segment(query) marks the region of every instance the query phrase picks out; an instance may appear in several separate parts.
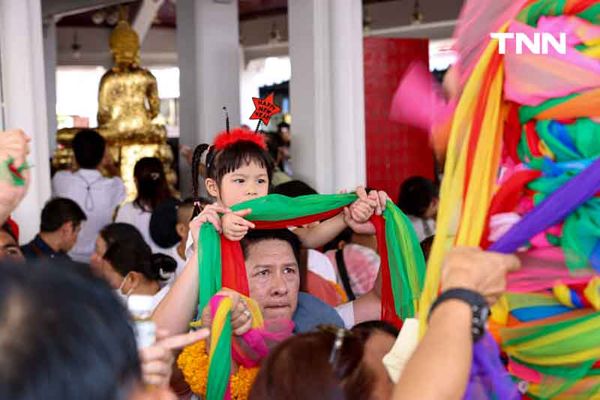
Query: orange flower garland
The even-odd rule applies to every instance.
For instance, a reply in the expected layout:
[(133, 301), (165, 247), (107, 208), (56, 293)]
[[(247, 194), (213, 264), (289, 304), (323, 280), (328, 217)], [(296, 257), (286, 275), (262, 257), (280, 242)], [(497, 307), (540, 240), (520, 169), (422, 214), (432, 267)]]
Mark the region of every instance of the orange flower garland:
[[(184, 348), (177, 360), (177, 364), (183, 373), (185, 379), (193, 392), (201, 396), (205, 396), (207, 387), (208, 373), (208, 362), (209, 358), (206, 349), (206, 341), (200, 341)], [(232, 400), (247, 400), (249, 395), (250, 390), (258, 373), (259, 367), (249, 368), (239, 366), (238, 372), (231, 377), (231, 396)]]

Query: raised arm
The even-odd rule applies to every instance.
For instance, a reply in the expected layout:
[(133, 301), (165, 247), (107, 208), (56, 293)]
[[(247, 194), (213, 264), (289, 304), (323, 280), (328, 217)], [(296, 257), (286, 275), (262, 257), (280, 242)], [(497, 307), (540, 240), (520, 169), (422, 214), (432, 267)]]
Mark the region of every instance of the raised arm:
[(198, 234), (201, 225), (206, 222), (212, 223), (220, 233), (221, 227), (219, 213), (230, 211), (216, 205), (209, 205), (195, 218), (190, 223), (190, 228), (194, 241), (194, 253), (187, 261), (182, 273), (177, 278), (171, 289), (155, 310), (152, 318), (155, 322), (158, 328), (166, 330), (172, 334), (183, 333), (189, 331), (189, 324), (194, 317), (197, 311), (199, 283), (198, 260), (197, 246)]
[[(29, 152), (29, 143), (30, 139), (22, 130), (12, 130), (4, 132), (0, 132), (0, 167), (2, 170), (0, 173), (0, 224), (4, 223), (9, 216), (18, 205), (26, 194), (29, 182), (29, 171), (25, 170), (20, 173), (23, 175), (24, 181), (22, 185), (17, 184), (11, 179), (10, 167), (18, 168), (24, 163)], [(12, 165), (7, 163), (12, 160)]]
[[(449, 299), (435, 308), (430, 317), (428, 330), (412, 357), (408, 362), (400, 379), (395, 388), (393, 399), (399, 400), (420, 398), (424, 400), (461, 399), (467, 386), (472, 359), (473, 340), (471, 331), (472, 315), (471, 307), (461, 300)], [(484, 296), (490, 305), (496, 301), (505, 289), (507, 272), (519, 269), (520, 262), (515, 256), (482, 251), (477, 248), (457, 248), (450, 252), (442, 271), (442, 292), (455, 288), (468, 289), (479, 293)]]

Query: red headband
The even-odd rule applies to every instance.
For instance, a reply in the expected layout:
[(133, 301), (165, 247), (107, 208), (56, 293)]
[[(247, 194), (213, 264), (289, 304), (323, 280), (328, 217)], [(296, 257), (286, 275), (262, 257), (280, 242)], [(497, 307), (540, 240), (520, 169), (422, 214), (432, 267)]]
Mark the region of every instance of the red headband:
[(222, 150), (226, 148), (235, 143), (242, 141), (246, 141), (254, 143), (266, 151), (267, 146), (263, 135), (255, 133), (249, 130), (241, 128), (236, 128), (230, 132), (224, 131), (218, 134), (214, 141), (214, 145), (217, 150)]

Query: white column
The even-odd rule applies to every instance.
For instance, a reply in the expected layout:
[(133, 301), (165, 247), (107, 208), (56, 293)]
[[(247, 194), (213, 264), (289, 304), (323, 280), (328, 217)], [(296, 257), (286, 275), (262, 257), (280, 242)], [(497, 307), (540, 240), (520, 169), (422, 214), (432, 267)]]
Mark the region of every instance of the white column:
[(342, 189), (352, 189), (357, 185), (366, 183), (364, 104), (362, 16), (362, 0), (289, 0), (288, 5), (290, 55), (292, 64), (291, 93), (292, 127), (293, 139), (291, 149), (295, 176), (312, 184), (319, 192), (329, 193)]
[(56, 107), (56, 77), (57, 55), (56, 21), (54, 17), (49, 17), (44, 20), (43, 25), (44, 62), (45, 70), (45, 79), (47, 118), (48, 141), (50, 154), (53, 154), (56, 146), (56, 132), (57, 128)]
[(31, 173), (31, 183), (28, 193), (13, 215), (21, 227), (21, 242), (25, 243), (31, 239), (39, 229), (40, 212), (51, 193), (49, 169), (49, 162), (44, 64), (43, 56), (44, 52), (40, 0), (0, 0), (0, 49), (3, 97), (6, 128), (21, 128), (32, 138), (29, 162), (32, 166)]
[[(180, 143), (192, 146), (211, 141), (217, 133), (225, 129), (225, 122), (222, 110), (223, 105), (228, 109), (232, 126), (240, 125), (239, 72), (239, 47), (238, 1), (224, 2), (188, 0), (177, 0), (177, 46), (180, 71)], [(180, 163), (180, 174), (183, 193), (189, 193), (189, 174), (184, 163)]]

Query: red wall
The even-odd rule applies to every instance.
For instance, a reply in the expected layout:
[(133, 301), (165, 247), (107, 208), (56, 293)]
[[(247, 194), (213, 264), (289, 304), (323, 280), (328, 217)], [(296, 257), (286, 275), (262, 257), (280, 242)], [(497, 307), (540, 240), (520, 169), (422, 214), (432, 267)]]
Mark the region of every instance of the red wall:
[(364, 66), (367, 182), (368, 187), (384, 190), (396, 201), (400, 184), (404, 179), (414, 175), (421, 175), (432, 179), (434, 175), (433, 153), (429, 146), (426, 132), (390, 121), (388, 117), (392, 98), (400, 80), (409, 64), (415, 60), (421, 60), (428, 66), (428, 39), (364, 38)]

